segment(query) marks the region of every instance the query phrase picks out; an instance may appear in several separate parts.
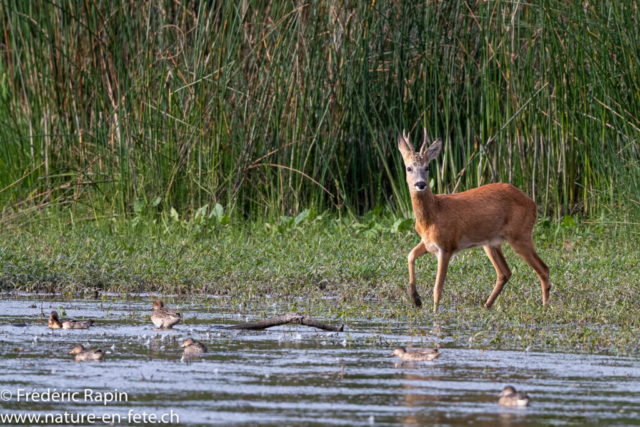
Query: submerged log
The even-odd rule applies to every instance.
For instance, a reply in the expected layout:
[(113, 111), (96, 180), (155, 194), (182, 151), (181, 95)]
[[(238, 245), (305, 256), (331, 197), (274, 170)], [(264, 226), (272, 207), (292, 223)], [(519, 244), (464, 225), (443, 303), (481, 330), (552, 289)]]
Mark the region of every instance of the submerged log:
[(290, 313), (286, 314), (259, 321), (244, 323), (225, 327), (221, 329), (252, 330), (260, 330), (285, 324), (296, 324), (308, 326), (328, 331), (341, 332), (344, 330), (344, 323), (336, 327), (329, 325), (327, 325), (304, 316), (297, 313)]

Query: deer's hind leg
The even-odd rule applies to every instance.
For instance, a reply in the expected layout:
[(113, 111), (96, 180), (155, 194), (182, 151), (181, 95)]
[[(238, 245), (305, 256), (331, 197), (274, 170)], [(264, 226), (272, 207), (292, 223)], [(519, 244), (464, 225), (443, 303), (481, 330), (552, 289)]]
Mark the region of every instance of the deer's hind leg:
[(428, 252), (422, 240), (410, 253), (408, 257), (408, 261), (410, 281), (410, 296), (416, 308), (420, 308), (422, 305), (421, 299), (417, 291), (415, 281), (415, 260)]
[(549, 279), (549, 268), (543, 260), (539, 256), (536, 251), (532, 240), (528, 238), (528, 240), (509, 242), (516, 253), (535, 270), (541, 282), (543, 295), (543, 305), (545, 305), (549, 302), (550, 294), (549, 296), (551, 285)]
[(501, 292), (504, 286), (512, 275), (512, 273), (505, 259), (500, 246), (482, 246), (491, 261), (497, 273), (497, 280), (494, 289), (485, 304), (485, 308), (491, 308), (497, 298)]

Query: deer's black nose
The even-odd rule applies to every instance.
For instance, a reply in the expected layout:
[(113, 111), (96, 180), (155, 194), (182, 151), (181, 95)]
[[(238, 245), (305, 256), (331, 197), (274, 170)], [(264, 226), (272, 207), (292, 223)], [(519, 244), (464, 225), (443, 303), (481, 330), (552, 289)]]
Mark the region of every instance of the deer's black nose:
[(424, 181), (420, 181), (415, 184), (415, 186), (420, 190), (424, 190), (426, 187), (426, 182)]

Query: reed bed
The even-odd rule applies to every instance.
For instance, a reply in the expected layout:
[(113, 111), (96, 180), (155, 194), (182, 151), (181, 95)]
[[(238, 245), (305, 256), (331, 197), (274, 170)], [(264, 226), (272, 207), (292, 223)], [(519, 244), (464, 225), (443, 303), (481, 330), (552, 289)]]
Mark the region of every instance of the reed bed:
[(405, 218), (412, 213), (394, 135), (407, 128), (415, 142), (423, 130), (446, 141), (431, 183), (436, 193), (456, 192), (497, 181), (515, 184), (536, 200), (543, 216), (558, 217), (579, 213), (594, 216), (615, 214), (616, 220), (627, 220), (627, 213), (640, 206), (639, 170), (640, 106), (640, 15), (637, 2), (571, 1), (354, 1), (321, 0), (301, 1), (224, 0), (202, 1), (0, 0), (0, 200), (2, 222), (30, 217), (51, 207), (78, 210), (93, 217), (149, 212), (150, 216), (173, 211), (182, 216), (201, 207), (219, 204), (232, 215), (252, 219), (273, 215), (292, 215), (309, 208), (359, 215), (380, 205)]

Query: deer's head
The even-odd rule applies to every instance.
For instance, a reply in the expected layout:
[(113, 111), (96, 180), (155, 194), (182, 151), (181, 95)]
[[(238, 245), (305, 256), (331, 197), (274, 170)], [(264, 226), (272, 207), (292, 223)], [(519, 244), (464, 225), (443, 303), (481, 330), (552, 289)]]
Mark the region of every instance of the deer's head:
[(406, 170), (406, 180), (411, 192), (421, 192), (429, 189), (429, 163), (439, 155), (442, 145), (442, 140), (439, 138), (429, 146), (426, 128), (424, 130), (424, 140), (419, 152), (415, 152), (413, 147), (404, 131), (402, 135), (398, 135), (398, 147), (402, 155)]

